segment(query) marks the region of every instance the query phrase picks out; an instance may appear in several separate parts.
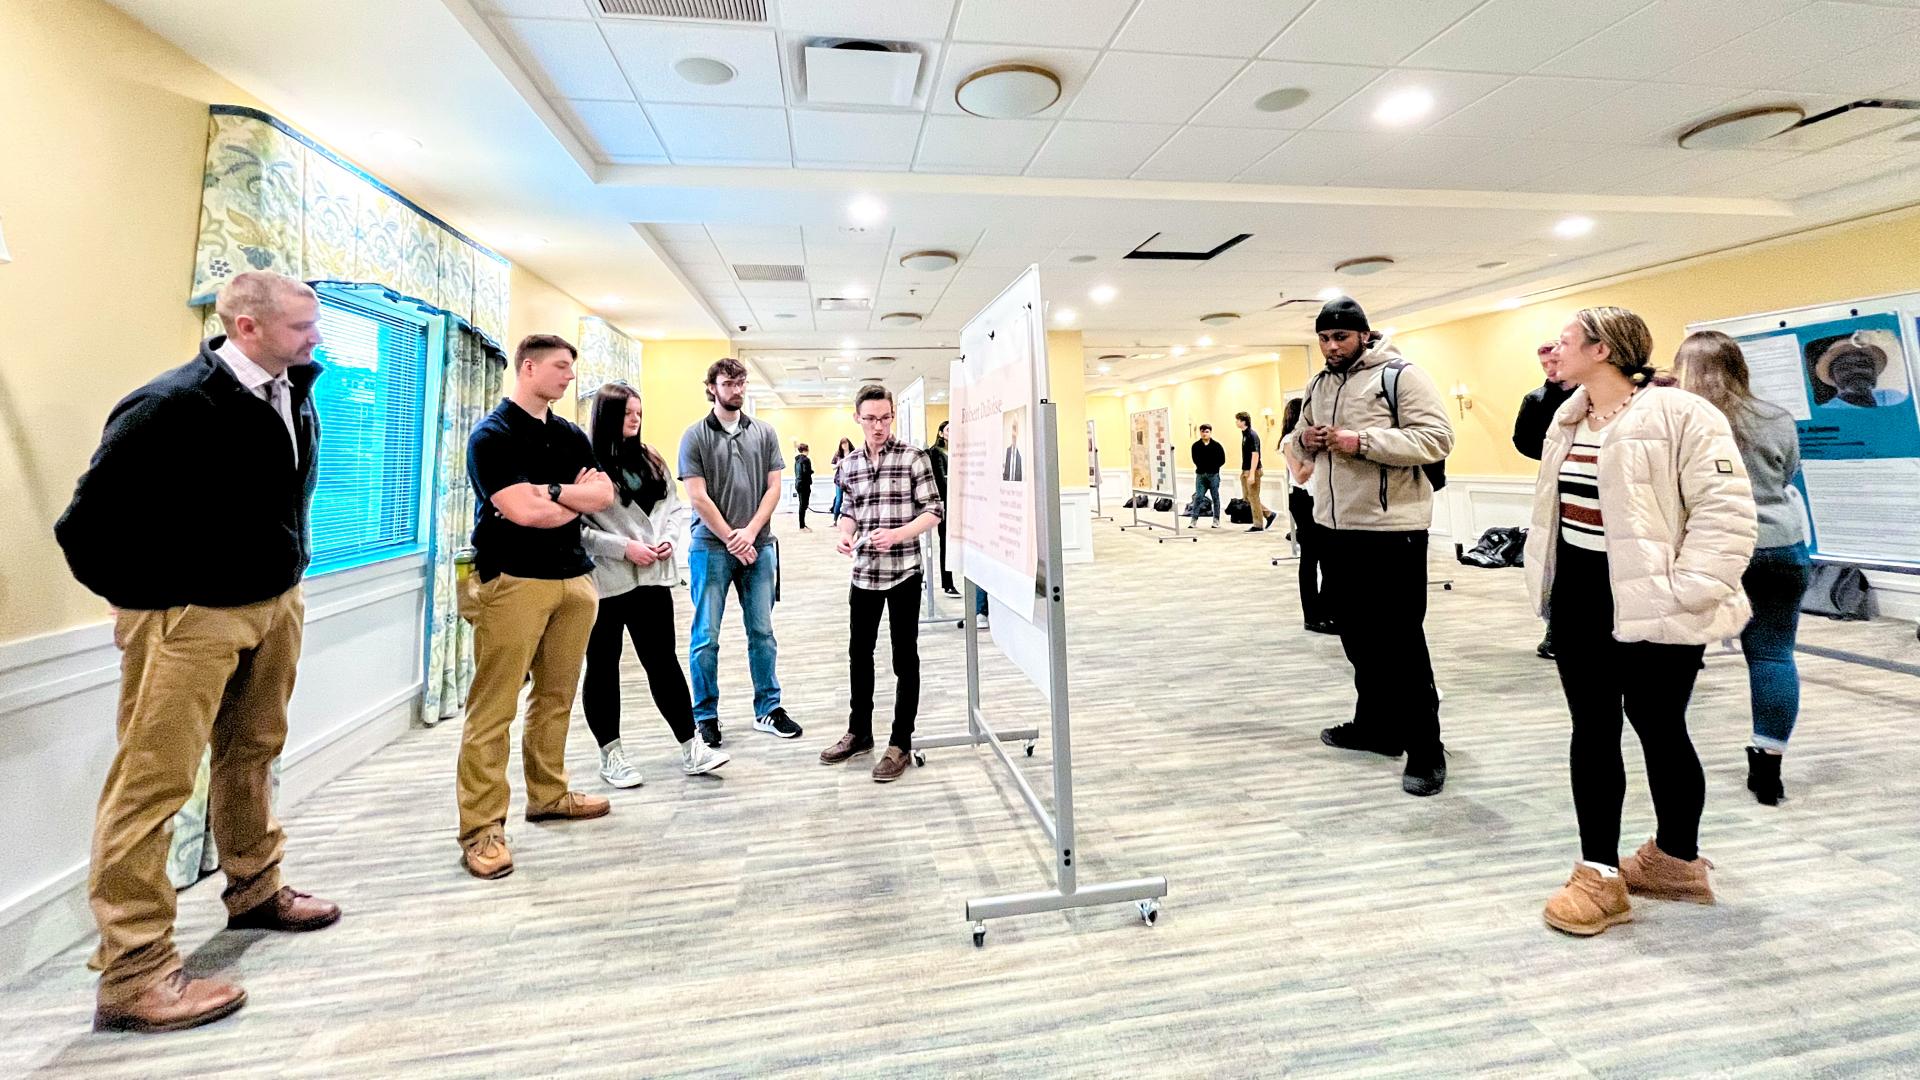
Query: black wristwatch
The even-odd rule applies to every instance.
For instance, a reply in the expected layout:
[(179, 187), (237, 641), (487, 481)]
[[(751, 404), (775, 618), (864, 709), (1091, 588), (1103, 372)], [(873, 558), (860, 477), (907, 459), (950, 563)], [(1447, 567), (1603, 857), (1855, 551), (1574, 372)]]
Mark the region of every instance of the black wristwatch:
[(547, 484), (547, 490), (552, 501), (558, 503), (560, 499), (562, 491), (562, 485), (555, 483)]

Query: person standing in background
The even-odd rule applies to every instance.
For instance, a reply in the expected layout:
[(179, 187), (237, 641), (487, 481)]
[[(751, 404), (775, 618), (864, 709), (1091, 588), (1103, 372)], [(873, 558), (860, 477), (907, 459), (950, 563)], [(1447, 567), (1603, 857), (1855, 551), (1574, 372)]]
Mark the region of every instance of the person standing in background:
[(795, 474), (794, 487), (797, 507), (798, 523), (798, 530), (802, 532), (812, 531), (806, 524), (806, 517), (809, 506), (811, 488), (814, 472), (807, 443), (797, 443), (794, 462)]
[(1299, 552), (1298, 583), (1305, 629), (1314, 633), (1337, 634), (1337, 629), (1327, 610), (1320, 575), (1324, 540), (1321, 528), (1314, 520), (1314, 500), (1308, 487), (1313, 471), (1313, 460), (1286, 449), (1288, 436), (1297, 428), (1303, 404), (1302, 399), (1296, 398), (1287, 403), (1283, 418), (1282, 442), (1284, 462), (1287, 466), (1289, 479), (1288, 505), (1294, 528), (1294, 539)]
[(277, 273), (241, 272), (220, 290), (215, 307), (225, 333), (204, 341), (196, 358), (133, 391), (110, 412), (100, 445), (53, 532), (77, 581), (113, 606), (113, 641), (122, 652), (117, 748), (100, 797), (93, 835), (87, 897), (100, 932), (89, 966), (101, 972), (93, 1028), (151, 1033), (185, 1029), (217, 1021), (245, 1005), (246, 992), (223, 978), (188, 976), (173, 939), (178, 897), (166, 869), (174, 817), (193, 795), (203, 754), (212, 746), (207, 815), (227, 885), (222, 895), (230, 928), (311, 932), (339, 920), (339, 906), (281, 884), (285, 835), (273, 812), (274, 768), (288, 734), (287, 708), (302, 647), (305, 611), (300, 583), (311, 558), (308, 517), (316, 482), (319, 424), (311, 390), (321, 370), (311, 359), (320, 342), (318, 297), (308, 285)]
[(515, 865), (503, 830), (511, 796), (507, 778), (511, 729), (524, 683), (531, 677), (522, 741), (527, 821), (593, 819), (611, 812), (607, 799), (568, 790), (564, 758), (569, 721), (598, 607), (592, 561), (583, 547), (580, 516), (605, 511), (617, 500), (614, 485), (599, 469), (590, 442), (580, 428), (551, 411), (574, 381), (575, 347), (557, 335), (533, 334), (515, 347), (513, 392), (475, 426), (468, 443), (468, 477), (475, 494), (474, 566), (463, 590), (462, 609), (474, 626), (475, 666), (458, 757), (457, 790), (463, 865), (475, 877), (494, 880), (511, 874)]
[[(1218, 529), (1221, 517), (1220, 473), (1225, 463), (1225, 451), (1223, 446), (1212, 438), (1212, 425), (1202, 423), (1199, 428), (1199, 438), (1190, 447), (1190, 456), (1196, 472), (1195, 496), (1204, 493), (1210, 494), (1212, 514), (1212, 526)], [(1197, 514), (1192, 517), (1192, 521), (1197, 524)]]
[(1749, 767), (1747, 785), (1760, 803), (1771, 806), (1786, 798), (1781, 776), (1783, 756), (1797, 719), (1801, 689), (1794, 654), (1801, 600), (1809, 584), (1810, 564), (1800, 504), (1792, 481), (1801, 468), (1797, 425), (1789, 412), (1752, 394), (1748, 366), (1737, 341), (1718, 331), (1700, 331), (1686, 337), (1674, 358), (1681, 386), (1713, 404), (1727, 418), (1749, 477), (1757, 519), (1756, 549), (1741, 579), (1754, 615), (1741, 634), (1743, 654), (1748, 665), (1753, 736), (1746, 752)]
[(936, 439), (927, 451), (933, 470), (943, 512), (938, 528), (938, 539), (940, 550), (941, 582), (943, 592), (950, 596), (958, 596), (948, 558), (946, 522), (944, 510), (948, 494), (949, 452), (947, 437), (948, 421), (943, 420), (939, 426)]
[(843, 511), (844, 491), (842, 484), (842, 464), (846, 456), (853, 451), (852, 440), (842, 436), (830, 463), (834, 466), (832, 482), (834, 487), (834, 495), (831, 508), (831, 524), (837, 525)]
[(1235, 417), (1242, 439), (1241, 483), (1243, 496), (1248, 502), (1253, 524), (1248, 532), (1260, 532), (1271, 525), (1277, 515), (1265, 508), (1260, 499), (1261, 479), (1264, 472), (1259, 434), (1253, 430), (1249, 414), (1241, 410)]
[[(1540, 460), (1545, 434), (1559, 408), (1573, 394), (1573, 389), (1557, 381), (1555, 355), (1559, 344), (1556, 340), (1546, 342), (1537, 347), (1536, 353), (1545, 378), (1542, 385), (1524, 396), (1518, 411), (1512, 437), (1513, 446), (1524, 456), (1536, 462)], [(1543, 659), (1554, 659), (1551, 622), (1536, 649), (1536, 654)]]
[(630, 638), (643, 667), (653, 702), (679, 744), (681, 769), (687, 775), (703, 775), (727, 763), (730, 757), (697, 739), (688, 684), (678, 656), (672, 592), (680, 577), (673, 543), (685, 510), (675, 495), (673, 475), (658, 452), (642, 440), (643, 405), (639, 394), (623, 381), (601, 386), (591, 405), (591, 436), (595, 457), (619, 496), (607, 509), (584, 516), (583, 543), (594, 562), (593, 581), (599, 596), (598, 612), (587, 647), (581, 706), (600, 753), (600, 777), (613, 788), (639, 787), (643, 780), (623, 751), (621, 724), (621, 660), (623, 635)]

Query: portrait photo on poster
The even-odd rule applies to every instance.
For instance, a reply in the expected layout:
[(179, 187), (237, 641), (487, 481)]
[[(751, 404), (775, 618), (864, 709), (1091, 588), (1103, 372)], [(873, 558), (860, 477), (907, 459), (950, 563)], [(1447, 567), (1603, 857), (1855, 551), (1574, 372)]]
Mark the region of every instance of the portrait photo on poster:
[(1905, 404), (1911, 397), (1897, 331), (1880, 329), (1860, 329), (1846, 333), (1816, 338), (1805, 343), (1804, 355), (1815, 407), (1831, 408), (1876, 408)]
[(1025, 483), (1025, 456), (1022, 439), (1027, 430), (1027, 408), (1023, 406), (1002, 412), (1002, 457), (1001, 478), (1002, 482)]

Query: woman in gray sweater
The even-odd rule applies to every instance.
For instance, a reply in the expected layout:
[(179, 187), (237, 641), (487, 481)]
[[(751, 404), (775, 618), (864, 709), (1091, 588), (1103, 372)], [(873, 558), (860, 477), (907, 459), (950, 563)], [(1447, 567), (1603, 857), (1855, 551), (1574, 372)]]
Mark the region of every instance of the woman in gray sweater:
[(613, 787), (639, 787), (642, 779), (623, 753), (620, 724), (622, 636), (629, 636), (645, 671), (653, 701), (680, 744), (681, 770), (689, 775), (707, 774), (731, 760), (696, 737), (691, 699), (676, 640), (672, 591), (680, 580), (673, 540), (686, 513), (675, 495), (674, 478), (657, 452), (641, 440), (642, 401), (638, 393), (622, 381), (601, 386), (592, 403), (590, 439), (601, 469), (613, 480), (619, 498), (610, 508), (583, 518), (583, 544), (594, 562), (593, 580), (600, 598), (598, 616), (588, 644), (581, 699), (586, 719), (600, 750), (602, 779)]
[(1729, 420), (1751, 481), (1758, 522), (1756, 549), (1742, 582), (1753, 606), (1753, 617), (1741, 636), (1749, 671), (1753, 740), (1747, 751), (1749, 767), (1748, 787), (1762, 804), (1775, 805), (1785, 796), (1781, 775), (1782, 758), (1798, 716), (1799, 682), (1794, 656), (1799, 610), (1810, 572), (1799, 495), (1792, 482), (1801, 467), (1796, 423), (1786, 410), (1755, 397), (1750, 387), (1748, 366), (1736, 341), (1717, 330), (1691, 334), (1680, 346), (1675, 361), (1683, 387), (1715, 404)]

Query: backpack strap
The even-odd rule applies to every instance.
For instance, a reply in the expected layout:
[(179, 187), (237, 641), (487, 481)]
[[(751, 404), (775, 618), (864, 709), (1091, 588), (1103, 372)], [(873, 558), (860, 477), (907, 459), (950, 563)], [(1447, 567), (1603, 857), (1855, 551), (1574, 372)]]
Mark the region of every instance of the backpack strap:
[(1387, 362), (1382, 372), (1382, 394), (1388, 405), (1393, 426), (1398, 428), (1400, 424), (1398, 408), (1398, 384), (1401, 373), (1409, 364), (1405, 359), (1398, 359)]

